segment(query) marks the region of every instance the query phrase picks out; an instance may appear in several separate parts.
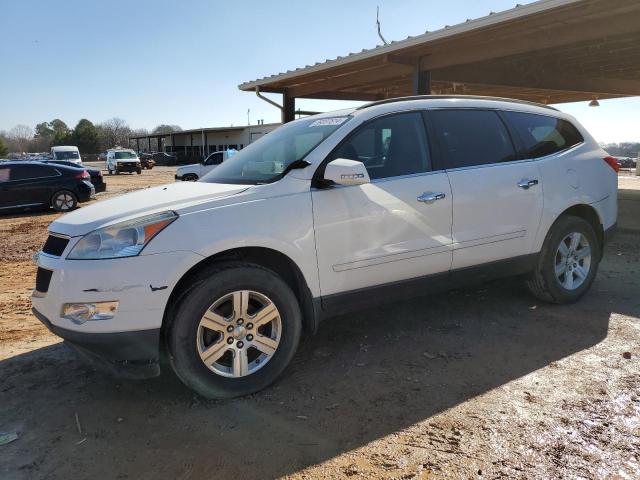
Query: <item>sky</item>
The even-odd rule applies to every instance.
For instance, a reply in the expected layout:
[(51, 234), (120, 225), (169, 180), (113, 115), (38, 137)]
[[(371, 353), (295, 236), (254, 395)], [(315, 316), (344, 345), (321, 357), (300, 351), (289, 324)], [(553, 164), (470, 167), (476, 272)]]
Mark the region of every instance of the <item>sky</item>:
[[(280, 121), (279, 111), (251, 93), (238, 91), (240, 83), (371, 47), (380, 43), (375, 25), (376, 5), (380, 6), (382, 32), (387, 40), (399, 40), (461, 22), (513, 7), (517, 0), (458, 0), (451, 2), (428, 0), (324, 0), (320, 2), (283, 0), (257, 1), (173, 0), (0, 0), (2, 4), (0, 54), (0, 130), (7, 130), (18, 124), (31, 125), (59, 117), (72, 127), (83, 117), (97, 123), (113, 117), (124, 118), (132, 128), (152, 128), (159, 124), (175, 124), (185, 128), (193, 128), (247, 124), (247, 109), (252, 124), (261, 118), (267, 123)], [(601, 101), (598, 108), (588, 107), (586, 101), (556, 106), (573, 115), (601, 142), (640, 141), (639, 122), (640, 98)], [(348, 106), (354, 103), (311, 100), (297, 100), (296, 109), (326, 111)]]

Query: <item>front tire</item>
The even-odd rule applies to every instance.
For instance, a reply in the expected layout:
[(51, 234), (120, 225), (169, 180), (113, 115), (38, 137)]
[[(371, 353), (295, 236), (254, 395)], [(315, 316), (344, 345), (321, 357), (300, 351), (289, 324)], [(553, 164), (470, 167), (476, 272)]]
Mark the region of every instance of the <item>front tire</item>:
[(267, 387), (283, 372), (295, 353), (299, 343), (302, 327), (302, 314), (296, 297), (287, 284), (276, 273), (257, 265), (232, 262), (213, 267), (206, 276), (187, 291), (172, 311), (168, 336), (168, 348), (171, 364), (178, 377), (189, 387), (207, 398), (230, 398), (250, 394)]
[(536, 267), (527, 281), (527, 285), (532, 294), (543, 301), (559, 304), (569, 304), (577, 301), (588, 291), (596, 276), (601, 256), (601, 246), (591, 224), (579, 217), (567, 215), (558, 219), (547, 235)]
[(187, 181), (194, 182), (198, 180), (198, 176), (194, 174), (187, 174), (183, 176), (183, 181)]

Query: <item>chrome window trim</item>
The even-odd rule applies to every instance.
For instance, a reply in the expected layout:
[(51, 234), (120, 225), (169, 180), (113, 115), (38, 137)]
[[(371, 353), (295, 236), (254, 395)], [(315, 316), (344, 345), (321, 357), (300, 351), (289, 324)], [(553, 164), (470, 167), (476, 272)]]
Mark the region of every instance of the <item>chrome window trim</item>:
[(445, 167), (444, 171), (449, 172), (454, 172), (472, 169), (477, 169), (494, 167), (506, 165), (516, 165), (525, 163), (536, 162), (549, 159), (558, 155), (562, 153), (566, 153), (575, 148), (577, 148), (585, 144), (584, 141), (580, 143), (554, 153), (544, 156), (540, 157), (523, 159), (515, 160), (507, 162), (499, 162), (468, 166), (464, 167), (458, 167), (447, 169)]

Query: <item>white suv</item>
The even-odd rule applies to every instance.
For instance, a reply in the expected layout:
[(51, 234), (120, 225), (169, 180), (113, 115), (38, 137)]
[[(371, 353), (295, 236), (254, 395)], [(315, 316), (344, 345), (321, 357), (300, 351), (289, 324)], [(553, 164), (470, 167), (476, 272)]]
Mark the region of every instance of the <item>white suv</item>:
[(160, 351), (167, 350), (172, 368), (187, 385), (204, 396), (219, 398), (247, 394), (263, 388), (278, 378), (294, 355), (302, 332), (313, 333), (323, 317), (493, 277), (525, 274), (533, 294), (556, 304), (576, 301), (589, 289), (596, 275), (606, 236), (617, 220), (617, 164), (573, 118), (550, 107), (501, 99), (433, 96), (382, 101), (358, 108), (304, 118), (284, 125), (236, 154), (195, 184), (179, 183), (142, 190), (86, 207), (57, 219), (49, 226), (50, 236), (37, 258), (38, 271), (33, 300), (34, 312), (52, 331), (113, 370), (129, 376), (158, 375)]

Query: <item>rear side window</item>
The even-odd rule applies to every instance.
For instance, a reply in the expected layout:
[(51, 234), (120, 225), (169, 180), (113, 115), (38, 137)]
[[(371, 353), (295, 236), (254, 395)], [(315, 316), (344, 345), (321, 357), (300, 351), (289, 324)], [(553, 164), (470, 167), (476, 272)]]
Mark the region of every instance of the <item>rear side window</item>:
[(7, 182), (10, 180), (10, 169), (6, 167), (2, 168), (0, 168), (0, 183)]
[(361, 126), (330, 154), (330, 159), (341, 158), (362, 161), (366, 167), (371, 179), (379, 179), (426, 172), (430, 170), (430, 162), (429, 151), (423, 119), (419, 112), (409, 112), (397, 114), (388, 115), (369, 121)]
[(543, 115), (517, 112), (504, 112), (505, 117), (518, 136), (521, 144), (519, 155), (522, 158), (536, 158), (548, 155), (567, 149), (584, 141), (583, 137), (571, 123), (565, 120)]
[(11, 180), (25, 180), (32, 179), (55, 176), (58, 172), (52, 167), (41, 165), (15, 165), (11, 167)]
[(509, 134), (504, 124), (496, 112), (484, 110), (431, 110), (429, 114), (432, 130), (440, 146), (440, 152), (444, 160), (445, 168), (454, 168), (474, 166), (511, 161), (517, 159), (514, 147)]

